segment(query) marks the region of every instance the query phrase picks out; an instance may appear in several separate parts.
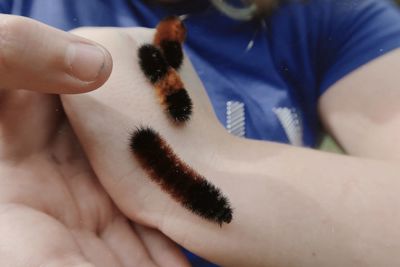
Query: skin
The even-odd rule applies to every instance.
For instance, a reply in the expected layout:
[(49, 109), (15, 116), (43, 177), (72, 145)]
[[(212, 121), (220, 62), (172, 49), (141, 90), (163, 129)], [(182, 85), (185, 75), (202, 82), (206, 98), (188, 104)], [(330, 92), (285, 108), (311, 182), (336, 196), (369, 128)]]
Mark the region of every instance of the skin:
[[(181, 75), (195, 104), (194, 115), (189, 125), (182, 129), (172, 127), (156, 101), (151, 87), (138, 69), (135, 58), (138, 43), (150, 40), (152, 32), (144, 30), (83, 29), (76, 33), (103, 44), (114, 58), (114, 70), (108, 81), (100, 89), (87, 94), (61, 97), (68, 117), (67, 121), (58, 97), (38, 92), (66, 93), (86, 92), (100, 86), (111, 72), (111, 59), (107, 54), (104, 68), (97, 81), (80, 83), (75, 79), (43, 81), (45, 77), (59, 77), (52, 64), (33, 68), (31, 62), (49, 62), (40, 57), (57, 58), (57, 51), (64, 51), (62, 47), (54, 50), (42, 49), (47, 40), (65, 40), (76, 36), (57, 35), (53, 30), (45, 29), (30, 21), (14, 19), (0, 26), (0, 32), (22, 31), (42, 33), (38, 39), (28, 39), (37, 53), (22, 53), (28, 34), (8, 35), (7, 48), (21, 48), (17, 52), (1, 48), (0, 66), (2, 70), (0, 124), (1, 143), (0, 192), (0, 260), (1, 266), (155, 266), (185, 266), (185, 262), (165, 235), (202, 256), (225, 266), (398, 266), (400, 242), (398, 206), (399, 200), (398, 135), (400, 118), (397, 106), (400, 97), (397, 87), (400, 52), (396, 51), (379, 58), (341, 80), (323, 95), (319, 104), (321, 118), (345, 149), (354, 156), (340, 156), (272, 143), (239, 139), (228, 135), (215, 118), (201, 83), (189, 63), (185, 61)], [(193, 215), (173, 201), (146, 177), (127, 149), (127, 139), (131, 130), (140, 124), (148, 124), (158, 130), (185, 161), (219, 187), (226, 193), (235, 209), (233, 222), (220, 228)], [(148, 226), (132, 225), (128, 220)], [(21, 80), (31, 74), (32, 80)], [(85, 39), (78, 39), (82, 42), (92, 42)], [(360, 104), (347, 100), (356, 99)]]
[[(319, 109), (324, 122), (347, 151), (355, 155), (343, 156), (280, 144), (236, 138), (228, 134), (216, 120), (202, 85), (189, 62), (185, 61), (180, 74), (194, 102), (194, 114), (189, 124), (182, 128), (173, 127), (160, 107), (154, 90), (140, 71), (136, 52), (141, 43), (152, 40), (153, 31), (138, 28), (130, 30), (108, 29), (82, 29), (76, 33), (103, 44), (114, 58), (114, 71), (102, 88), (85, 95), (63, 96), (62, 101), (68, 117), (102, 185), (122, 212), (132, 220), (159, 230), (178, 243), (205, 258), (224, 266), (396, 266), (400, 264), (398, 253), (400, 246), (400, 215), (397, 211), (400, 207), (398, 156), (400, 152), (398, 142), (381, 141), (382, 137), (389, 140), (396, 140), (400, 125), (398, 78), (395, 70), (399, 68), (400, 49), (385, 55), (352, 73), (334, 85), (320, 98)], [(184, 209), (149, 179), (132, 156), (128, 148), (129, 134), (136, 126), (147, 125), (159, 131), (182, 159), (220, 188), (229, 198), (234, 208), (232, 224), (220, 226), (204, 220)], [(362, 101), (356, 105), (347, 99)], [(361, 130), (367, 131), (363, 136)]]
[[(78, 36), (56, 30), (34, 21), (18, 17), (0, 15), (0, 67), (1, 71), (0, 98), (0, 226), (0, 266), (17, 267), (39, 266), (48, 267), (84, 267), (173, 266), (188, 266), (187, 262), (173, 243), (160, 232), (132, 223), (116, 206), (100, 184), (66, 118), (58, 95), (49, 93), (77, 93), (92, 90), (102, 85), (111, 73), (112, 61), (110, 54), (98, 44)], [(104, 53), (104, 60), (95, 79), (88, 82), (77, 78), (65, 59), (70, 43), (80, 43), (91, 44), (100, 48)], [(90, 77), (81, 73), (78, 77)], [(50, 47), (46, 45), (51, 42), (55, 45)]]

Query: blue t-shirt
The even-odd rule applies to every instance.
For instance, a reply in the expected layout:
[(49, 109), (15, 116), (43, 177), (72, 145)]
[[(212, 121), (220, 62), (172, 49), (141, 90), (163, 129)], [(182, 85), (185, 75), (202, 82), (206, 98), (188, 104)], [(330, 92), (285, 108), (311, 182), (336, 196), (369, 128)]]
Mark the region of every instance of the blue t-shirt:
[(353, 70), (373, 59), (391, 50), (400, 46), (400, 16), (392, 1), (386, 0), (328, 0), (294, 1), (281, 7), (273, 16), (267, 19), (247, 22), (235, 21), (221, 14), (206, 0), (192, 0), (166, 6), (157, 5), (154, 0), (86, 0), (82, 1), (60, 0), (0, 0), (0, 11), (30, 17), (59, 28), (67, 30), (81, 26), (139, 26), (154, 27), (160, 19), (168, 14), (192, 14), (186, 22), (189, 32), (185, 48), (207, 90), (218, 119), (235, 133), (250, 138), (288, 143), (312, 147), (316, 145), (320, 132), (320, 127), (317, 111), (317, 102), (320, 95), (334, 83)]
[[(188, 38), (185, 44), (185, 49), (204, 84), (218, 118), (231, 132), (250, 138), (288, 143), (312, 147), (316, 145), (320, 131), (320, 126), (317, 111), (317, 103), (319, 98), (328, 88), (345, 75), (371, 60), (400, 46), (400, 17), (397, 9), (390, 0), (312, 0), (302, 3), (294, 1), (281, 7), (270, 18), (245, 22), (233, 20), (221, 14), (207, 0), (191, 0), (176, 4), (160, 6), (151, 0), (83, 0), (79, 1), (63, 0), (0, 0), (0, 12), (27, 16), (59, 28), (67, 30), (81, 26), (137, 26), (154, 27), (161, 18), (170, 14), (192, 14), (186, 22), (188, 30)], [(192, 259), (193, 266), (210, 266), (198, 259)]]

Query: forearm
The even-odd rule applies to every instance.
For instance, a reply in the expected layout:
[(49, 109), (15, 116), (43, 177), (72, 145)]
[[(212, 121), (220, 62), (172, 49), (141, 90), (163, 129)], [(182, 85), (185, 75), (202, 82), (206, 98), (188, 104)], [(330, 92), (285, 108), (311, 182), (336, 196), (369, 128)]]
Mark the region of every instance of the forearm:
[(400, 111), (399, 106), (400, 100), (399, 79), (398, 70), (400, 67), (400, 48), (393, 51), (384, 55), (361, 67), (337, 82), (322, 95), (319, 102), (319, 114), (326, 129), (338, 141), (348, 154), (354, 155), (360, 157), (400, 162)]
[[(201, 256), (224, 266), (307, 266), (398, 266), (400, 261), (396, 256), (400, 246), (400, 234), (396, 227), (400, 223), (398, 187), (400, 168), (394, 163), (341, 156), (272, 143), (238, 139), (229, 135), (216, 121), (201, 83), (189, 63), (185, 62), (179, 73), (185, 83), (194, 103), (193, 115), (189, 123), (183, 128), (172, 127), (154, 96), (151, 85), (146, 81), (134, 60), (139, 43), (134, 40), (150, 40), (148, 30), (138, 29), (125, 33), (109, 29), (82, 34), (103, 43), (112, 54), (115, 64), (113, 73), (102, 89), (83, 96), (63, 96), (64, 108), (85, 151), (103, 186), (121, 211), (132, 220), (157, 228), (186, 248)], [(205, 220), (185, 209), (149, 178), (147, 173), (137, 164), (127, 146), (131, 129), (144, 123), (157, 130), (182, 160), (218, 187), (230, 200), (234, 210), (232, 223), (221, 226)]]
[[(400, 167), (390, 163), (336, 155), (271, 143), (232, 138), (224, 138), (225, 142), (218, 150), (223, 151), (213, 158), (213, 166), (199, 166), (205, 177), (214, 177), (218, 186), (228, 195), (234, 208), (234, 217), (232, 223), (221, 228), (208, 226), (194, 219), (189, 221), (183, 220), (176, 224), (167, 222), (164, 226), (167, 234), (182, 233), (177, 238), (178, 242), (184, 241), (184, 246), (227, 266), (398, 266), (400, 259), (397, 255), (400, 245), (400, 231), (397, 227), (400, 223), (400, 196), (398, 192), (400, 187)], [(173, 229), (178, 226), (182, 229)]]

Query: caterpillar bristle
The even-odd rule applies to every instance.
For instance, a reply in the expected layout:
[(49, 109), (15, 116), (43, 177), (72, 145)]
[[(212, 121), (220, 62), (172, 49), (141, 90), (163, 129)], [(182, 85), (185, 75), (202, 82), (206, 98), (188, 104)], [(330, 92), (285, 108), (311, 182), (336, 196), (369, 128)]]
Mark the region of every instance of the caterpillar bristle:
[(164, 40), (160, 42), (160, 47), (168, 64), (173, 68), (177, 70), (179, 70), (183, 62), (184, 54), (183, 55), (182, 45), (178, 42), (176, 41)]
[(178, 16), (168, 16), (160, 21), (157, 26), (156, 29), (156, 33), (154, 39), (154, 44), (160, 47), (161, 41), (167, 40), (171, 41), (175, 41), (181, 44), (185, 41), (186, 37), (186, 33), (187, 31), (185, 26)]
[(164, 105), (167, 115), (171, 118), (173, 122), (178, 123), (182, 123), (187, 122), (190, 118), (192, 114), (192, 101), (181, 80), (178, 74), (174, 69), (170, 68), (164, 78), (155, 84), (156, 89), (160, 98), (160, 102)]
[(167, 74), (168, 70), (168, 64), (159, 49), (153, 45), (149, 44), (145, 44), (140, 47), (138, 51), (139, 64), (142, 70), (145, 75), (153, 84), (162, 79)]
[(165, 107), (166, 112), (173, 122), (180, 124), (189, 120), (192, 114), (192, 102), (176, 70), (181, 67), (183, 60), (182, 42), (184, 41), (186, 34), (186, 30), (182, 22), (178, 17), (172, 16), (164, 19), (158, 24), (154, 41), (154, 45), (148, 44), (142, 45), (139, 49), (138, 54), (140, 67), (147, 78), (156, 88), (160, 101)]
[(180, 18), (176, 16), (170, 16), (160, 21), (156, 29), (156, 33), (154, 39), (154, 44), (160, 48), (164, 55), (166, 60), (171, 67), (177, 70), (180, 68), (183, 62), (184, 54), (183, 55), (182, 45), (186, 38), (186, 28)]
[(135, 129), (130, 140), (130, 146), (133, 154), (143, 168), (154, 182), (160, 185), (163, 190), (169, 194), (184, 207), (193, 213), (205, 219), (219, 224), (230, 223), (232, 219), (232, 209), (228, 200), (221, 192), (221, 191), (185, 163), (174, 153), (172, 149), (161, 137), (157, 132), (148, 127)]
[(172, 118), (178, 123), (186, 122), (190, 119), (192, 112), (192, 107), (193, 105), (191, 100), (187, 92), (184, 88), (182, 88), (171, 94), (166, 96), (165, 102), (166, 102), (167, 111)]

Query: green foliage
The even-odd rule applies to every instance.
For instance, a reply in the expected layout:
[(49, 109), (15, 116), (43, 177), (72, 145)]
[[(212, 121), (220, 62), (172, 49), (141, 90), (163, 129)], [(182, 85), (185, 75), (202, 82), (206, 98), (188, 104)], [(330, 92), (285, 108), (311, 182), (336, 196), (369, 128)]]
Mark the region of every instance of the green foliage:
[(317, 148), (323, 151), (337, 153), (344, 154), (344, 152), (342, 148), (335, 142), (333, 138), (332, 139), (329, 135), (325, 135), (323, 138), (321, 143), (319, 147)]

